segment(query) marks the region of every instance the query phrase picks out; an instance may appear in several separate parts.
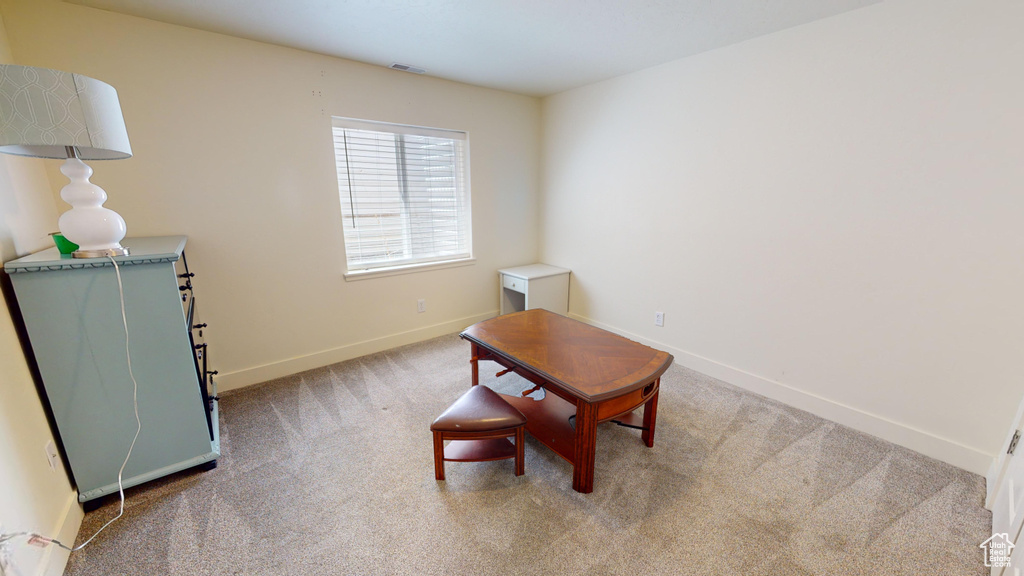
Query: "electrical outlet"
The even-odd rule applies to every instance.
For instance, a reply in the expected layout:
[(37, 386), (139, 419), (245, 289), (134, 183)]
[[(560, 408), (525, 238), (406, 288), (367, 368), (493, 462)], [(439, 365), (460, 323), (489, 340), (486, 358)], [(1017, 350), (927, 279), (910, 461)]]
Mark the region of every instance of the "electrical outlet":
[(426, 310), (426, 306), (425, 299), (419, 299), (417, 302), (417, 309), (418, 313), (424, 313)]
[(654, 322), (655, 326), (662, 327), (664, 326), (664, 312), (657, 311), (659, 312), (655, 312), (655, 317)]
[(44, 448), (51, 471), (56, 472), (60, 464), (60, 459), (59, 454), (53, 441), (51, 440), (46, 443)]

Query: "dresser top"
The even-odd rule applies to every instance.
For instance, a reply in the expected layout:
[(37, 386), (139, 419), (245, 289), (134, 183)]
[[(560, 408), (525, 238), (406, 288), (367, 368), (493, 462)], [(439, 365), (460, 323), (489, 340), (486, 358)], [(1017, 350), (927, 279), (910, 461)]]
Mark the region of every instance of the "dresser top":
[[(181, 256), (187, 240), (187, 236), (162, 236), (158, 237), (140, 237), (124, 239), (121, 244), (129, 249), (130, 255), (113, 257), (119, 266), (177, 261)], [(55, 246), (36, 253), (4, 263), (4, 270), (9, 274), (24, 272), (53, 271), (60, 270), (105, 267), (113, 265), (108, 257), (76, 259), (69, 255), (62, 255)]]

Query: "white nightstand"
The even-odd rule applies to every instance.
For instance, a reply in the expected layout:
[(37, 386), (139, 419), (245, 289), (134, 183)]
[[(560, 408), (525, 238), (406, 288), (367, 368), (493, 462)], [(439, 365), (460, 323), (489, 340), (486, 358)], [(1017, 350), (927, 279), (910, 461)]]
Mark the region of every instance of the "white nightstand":
[(542, 308), (563, 315), (568, 315), (569, 278), (571, 270), (543, 264), (533, 264), (524, 266), (499, 270), (499, 292), (500, 306), (499, 313), (503, 314), (537, 308)]

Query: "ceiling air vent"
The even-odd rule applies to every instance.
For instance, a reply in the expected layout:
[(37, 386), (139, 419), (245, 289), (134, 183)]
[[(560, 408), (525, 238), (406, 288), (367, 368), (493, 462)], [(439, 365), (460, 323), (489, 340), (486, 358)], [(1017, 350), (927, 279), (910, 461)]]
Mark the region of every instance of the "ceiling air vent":
[(425, 69), (398, 63), (392, 63), (389, 68), (397, 70), (409, 72), (417, 74), (421, 74), (425, 73)]

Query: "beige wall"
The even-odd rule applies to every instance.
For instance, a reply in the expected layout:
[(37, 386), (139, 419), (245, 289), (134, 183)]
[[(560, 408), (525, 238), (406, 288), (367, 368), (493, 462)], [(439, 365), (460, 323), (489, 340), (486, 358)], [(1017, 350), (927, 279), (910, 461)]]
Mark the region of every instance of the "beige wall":
[[(1020, 232), (1023, 81), (1017, 70), (1024, 41), (1011, 26), (1024, 15), (1016, 1), (893, 1), (549, 98), (544, 103), (542, 148), (540, 103), (527, 98), (45, 0), (0, 0), (15, 62), (75, 71), (104, 80), (118, 88), (135, 154), (131, 160), (95, 163), (95, 181), (106, 189), (134, 235), (185, 234), (220, 384), (233, 387), (453, 330), (496, 312), (496, 269), (537, 259), (573, 268), (571, 313), (664, 346), (685, 364), (975, 471), (984, 472), (1022, 394), (1015, 359), (1024, 345), (1024, 310), (1015, 301), (1024, 290), (1024, 233)], [(341, 226), (330, 139), (331, 114), (465, 130), (471, 137), (475, 265), (357, 282), (344, 282)], [(48, 430), (8, 315), (1, 314), (0, 434), (15, 441), (0, 444), (0, 520), (6, 527), (55, 530), (76, 522), (72, 491), (41, 457)], [(55, 162), (0, 157), (0, 237), (4, 260), (42, 248), (62, 206), (44, 191), (63, 185)], [(655, 310), (666, 312), (665, 328), (652, 327)], [(428, 313), (416, 314), (417, 298), (426, 298)]]
[[(135, 156), (129, 160), (93, 163), (93, 181), (108, 190), (108, 205), (126, 218), (130, 235), (187, 234), (189, 263), (196, 272), (196, 293), (222, 390), (457, 330), (497, 312), (497, 268), (533, 262), (538, 255), (539, 100), (148, 21), (49, 0), (0, 0), (6, 31), (0, 61), (74, 71), (106, 81), (118, 90)], [(470, 134), (475, 265), (352, 282), (345, 282), (340, 211), (331, 140), (331, 115), (464, 130)], [(42, 448), (51, 435), (9, 315), (0, 313), (0, 471), (0, 521), (5, 529), (41, 531), (73, 541), (82, 512), (63, 472), (50, 472)], [(49, 246), (58, 213), (68, 208), (56, 196), (65, 181), (57, 162), (0, 156), (0, 255), (5, 261)], [(18, 546), (14, 558), (25, 575), (63, 569), (65, 556), (56, 554), (52, 562), (38, 549)], [(427, 313), (416, 313), (416, 300), (426, 299)]]
[[(867, 8), (551, 97), (544, 102), (542, 260), (574, 270), (570, 313), (666, 346), (681, 363), (983, 474), (999, 449), (1023, 390), (1019, 358), (1024, 346), (1024, 226), (1024, 160), (1024, 76), (1018, 73), (1024, 40), (1016, 24), (1024, 20), (1024, 4), (1012, 0), (968, 1), (891, 0)], [(665, 311), (665, 327), (653, 327), (654, 311)]]
[[(6, 302), (0, 310), (0, 532), (36, 531), (66, 540), (73, 540), (82, 519), (82, 511), (64, 470), (50, 471), (43, 448), (53, 438), (8, 308), (17, 306), (13, 301)], [(0, 155), (0, 261), (4, 262), (52, 245), (48, 233), (56, 229), (57, 212), (41, 160)], [(24, 575), (62, 573), (67, 554), (54, 547), (43, 549), (26, 546), (23, 538), (10, 545), (13, 565)], [(7, 37), (5, 23), (0, 14), (0, 63), (14, 63)]]
[[(3, 0), (11, 41), (21, 63), (74, 71), (106, 81), (118, 90), (134, 153), (130, 160), (93, 163), (94, 179), (110, 196), (107, 205), (125, 217), (130, 235), (188, 234), (187, 255), (196, 274), (197, 300), (202, 320), (209, 323), (210, 357), (223, 390), (457, 330), (497, 312), (497, 268), (533, 262), (538, 255), (539, 100), (52, 1)], [(331, 137), (331, 115), (462, 130), (470, 134), (474, 251), (477, 261), (471, 266), (351, 282), (345, 282), (340, 208)], [(55, 167), (48, 169), (56, 187), (63, 178)], [(416, 300), (426, 299), (427, 312), (417, 313)]]

